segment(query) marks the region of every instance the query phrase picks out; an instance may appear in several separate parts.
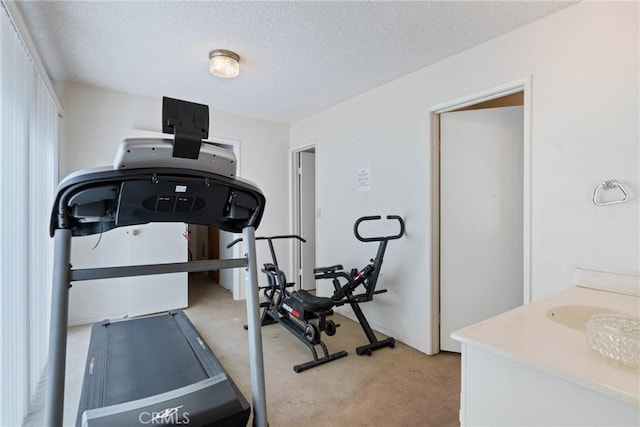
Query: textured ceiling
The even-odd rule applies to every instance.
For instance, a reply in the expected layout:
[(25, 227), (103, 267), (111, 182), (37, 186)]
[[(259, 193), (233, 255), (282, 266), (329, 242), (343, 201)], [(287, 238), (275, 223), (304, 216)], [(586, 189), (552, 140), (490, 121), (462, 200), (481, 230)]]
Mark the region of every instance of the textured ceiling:
[[(129, 93), (156, 97), (169, 96), (208, 104), (215, 109), (282, 123), (292, 123), (366, 91), (560, 10), (575, 3), (571, 1), (497, 1), (339, 2), (318, 1), (310, 2), (219, 2), (61, 1), (25, 1), (17, 3), (50, 76), (55, 79), (77, 82)], [(220, 48), (236, 51), (241, 57), (241, 75), (233, 80), (218, 79), (208, 72), (208, 52)]]

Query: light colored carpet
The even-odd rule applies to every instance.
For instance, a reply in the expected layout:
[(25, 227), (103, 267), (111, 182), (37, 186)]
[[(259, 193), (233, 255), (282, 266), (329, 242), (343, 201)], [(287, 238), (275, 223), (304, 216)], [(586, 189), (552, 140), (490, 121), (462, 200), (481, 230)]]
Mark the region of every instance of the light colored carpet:
[[(304, 426), (457, 426), (460, 388), (460, 355), (444, 352), (434, 356), (427, 356), (399, 342), (392, 348), (379, 349), (371, 356), (357, 356), (355, 347), (367, 343), (366, 338), (358, 323), (334, 314), (334, 321), (341, 324), (335, 336), (324, 339), (331, 352), (348, 350), (348, 356), (300, 373), (293, 372), (293, 365), (309, 361), (312, 357), (307, 347), (280, 325), (274, 324), (262, 328), (266, 377), (268, 421), (271, 427)], [(189, 307), (185, 311), (202, 336), (225, 367), (249, 402), (251, 401), (247, 334), (243, 327), (246, 322), (245, 301), (232, 301), (230, 293), (197, 273), (190, 278)], [(74, 426), (90, 332), (90, 325), (69, 328), (65, 409), (65, 425)], [(42, 422), (42, 389), (25, 426), (40, 426)]]

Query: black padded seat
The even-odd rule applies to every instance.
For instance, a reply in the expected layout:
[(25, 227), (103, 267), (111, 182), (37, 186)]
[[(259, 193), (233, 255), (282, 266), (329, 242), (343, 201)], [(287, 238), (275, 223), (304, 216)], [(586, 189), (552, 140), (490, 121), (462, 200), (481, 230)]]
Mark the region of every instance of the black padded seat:
[(330, 273), (335, 271), (339, 271), (343, 269), (343, 265), (339, 264), (327, 267), (321, 267), (313, 268), (315, 269), (313, 271), (315, 275), (325, 273)]
[(327, 297), (319, 297), (312, 294), (305, 290), (300, 290), (292, 293), (292, 297), (299, 301), (302, 305), (305, 311), (320, 312), (328, 311), (332, 309), (334, 303), (332, 299)]

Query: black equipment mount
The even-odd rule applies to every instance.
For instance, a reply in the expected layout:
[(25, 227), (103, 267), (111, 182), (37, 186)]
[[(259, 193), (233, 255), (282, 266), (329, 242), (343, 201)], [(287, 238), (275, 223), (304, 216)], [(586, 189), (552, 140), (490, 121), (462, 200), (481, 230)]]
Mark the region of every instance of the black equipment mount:
[(173, 153), (173, 157), (192, 159), (197, 159), (199, 155), (202, 140), (208, 138), (209, 130), (209, 109), (207, 105), (199, 104), (167, 97), (163, 97), (162, 120), (162, 129), (163, 133), (174, 134)]

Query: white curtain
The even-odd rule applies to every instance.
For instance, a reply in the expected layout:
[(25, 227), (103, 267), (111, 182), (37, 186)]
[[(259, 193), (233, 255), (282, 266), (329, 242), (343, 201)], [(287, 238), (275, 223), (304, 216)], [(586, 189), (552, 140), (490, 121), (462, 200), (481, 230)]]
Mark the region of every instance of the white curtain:
[(0, 7), (0, 405), (0, 426), (20, 426), (26, 417), (32, 397), (45, 369), (47, 354), (50, 285), (52, 273), (52, 240), (48, 235), (48, 225), (57, 181), (58, 119), (57, 107), (31, 60), (4, 8)]

